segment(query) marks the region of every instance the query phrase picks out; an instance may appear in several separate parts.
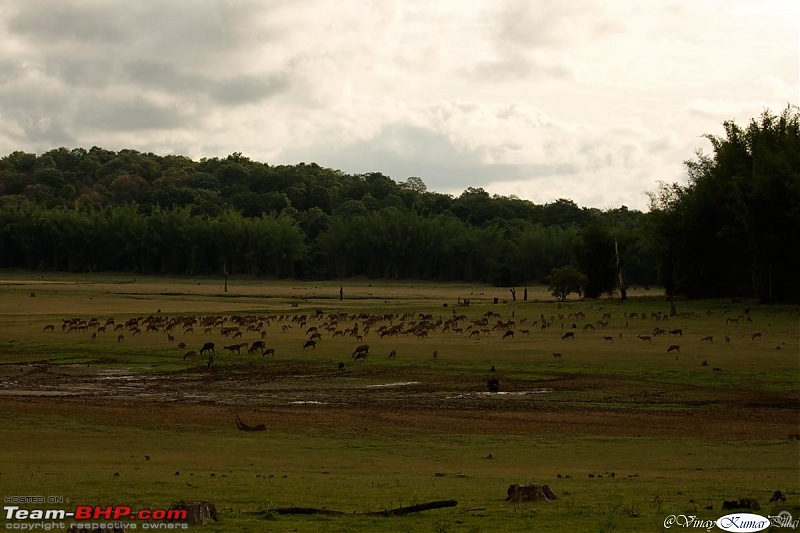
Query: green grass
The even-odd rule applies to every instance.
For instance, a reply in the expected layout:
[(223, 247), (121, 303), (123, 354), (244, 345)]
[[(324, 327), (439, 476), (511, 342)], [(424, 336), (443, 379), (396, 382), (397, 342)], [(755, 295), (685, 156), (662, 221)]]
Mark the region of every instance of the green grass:
[[(762, 514), (785, 509), (798, 516), (800, 443), (786, 436), (798, 432), (800, 330), (797, 307), (725, 301), (678, 302), (678, 311), (691, 315), (656, 321), (650, 313), (670, 310), (660, 296), (635, 297), (622, 306), (614, 301), (551, 303), (541, 288), (529, 289), (530, 301), (509, 302), (507, 289), (457, 284), (235, 280), (224, 294), (219, 280), (147, 277), (113, 274), (93, 276), (13, 272), (0, 275), (0, 485), (5, 496), (27, 494), (64, 495), (73, 504), (160, 507), (181, 499), (213, 500), (220, 511), (220, 522), (204, 529), (214, 531), (660, 531), (669, 514), (693, 514), (706, 520), (719, 518), (721, 500), (755, 496), (762, 504)], [(356, 339), (325, 336), (315, 350), (301, 350), (306, 332), (296, 324), (287, 333), (274, 323), (264, 339), (277, 350), (275, 358), (219, 353), (210, 372), (204, 360), (186, 361), (164, 333), (125, 334), (123, 343), (110, 331), (92, 340), (89, 332), (68, 333), (59, 330), (62, 317), (125, 319), (156, 314), (166, 315), (251, 314), (375, 313), (427, 313), (448, 319), (454, 312), (475, 320), (490, 310), (517, 321), (515, 339), (501, 340), (503, 329), (473, 340), (465, 334), (437, 331), (426, 340), (408, 336), (380, 339), (373, 332), (363, 339), (372, 346), (367, 362), (351, 361)], [(164, 401), (130, 403), (104, 394), (30, 401), (1, 393), (50, 383), (75, 384), (99, 371), (128, 373), (168, 380), (191, 379), (214, 400), (170, 396)], [(354, 516), (279, 516), (267, 510), (294, 505), (363, 512), (444, 499), (458, 499), (458, 507), (393, 518)], [(546, 503), (506, 504), (504, 495), (510, 483), (547, 483), (560, 499)], [(499, 377), (504, 393), (547, 388), (547, 393), (528, 396), (482, 396), (488, 376)], [(174, 335), (193, 349), (210, 339), (220, 347), (231, 342), (217, 332)], [(265, 421), (270, 429), (263, 433), (236, 432), (231, 424), (235, 412), (250, 422)], [(684, 337), (664, 336), (644, 344), (637, 335), (652, 335), (654, 327), (683, 328)], [(790, 498), (780, 509), (765, 503), (778, 488)], [(613, 313), (607, 327), (584, 332), (584, 323), (596, 324), (605, 312)], [(327, 400), (328, 405), (291, 406), (286, 399)], [(742, 315), (747, 306), (752, 323), (726, 324), (726, 318)], [(555, 320), (547, 332), (531, 323), (542, 315)], [(404, 388), (368, 388), (395, 382), (420, 382)], [(240, 387), (247, 387), (255, 400), (242, 402)], [(680, 354), (666, 353), (669, 344), (681, 344)], [(648, 314), (645, 320), (625, 318), (631, 312)], [(564, 331), (575, 331), (575, 340), (560, 340)], [(470, 307), (457, 306), (457, 298), (471, 298)], [(338, 301), (338, 286), (344, 285), (346, 300)], [(588, 316), (580, 320), (568, 316), (580, 310)], [(335, 370), (339, 361), (347, 363), (346, 373)], [(41, 331), (52, 322), (56, 332)], [(713, 334), (713, 343), (699, 340)]]

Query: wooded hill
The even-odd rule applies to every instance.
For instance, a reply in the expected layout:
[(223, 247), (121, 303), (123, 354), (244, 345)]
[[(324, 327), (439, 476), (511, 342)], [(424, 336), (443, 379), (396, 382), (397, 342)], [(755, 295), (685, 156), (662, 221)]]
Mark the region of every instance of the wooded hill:
[(622, 208), (605, 211), (583, 208), (564, 198), (542, 206), (514, 197), (491, 195), (482, 189), (468, 188), (458, 197), (429, 191), (417, 176), (398, 183), (379, 172), (354, 175), (312, 164), (278, 165), (256, 162), (239, 154), (195, 161), (185, 157), (120, 150), (58, 148), (39, 155), (16, 151), (0, 159), (0, 267), (46, 270), (103, 271), (184, 274), (239, 274), (305, 278), (364, 277), (478, 281), (510, 286), (546, 281), (552, 269), (572, 264), (587, 276), (586, 295), (592, 297), (618, 289), (614, 244), (616, 239), (628, 284), (664, 284), (669, 291), (693, 296), (752, 295), (765, 299), (797, 299), (800, 292), (794, 270), (800, 261), (796, 244), (800, 233), (800, 145), (797, 108), (788, 108), (778, 117), (767, 112), (744, 128), (726, 122), (726, 138), (710, 137), (715, 155), (698, 154), (687, 165), (689, 184), (664, 185), (652, 195), (652, 209), (648, 214)]

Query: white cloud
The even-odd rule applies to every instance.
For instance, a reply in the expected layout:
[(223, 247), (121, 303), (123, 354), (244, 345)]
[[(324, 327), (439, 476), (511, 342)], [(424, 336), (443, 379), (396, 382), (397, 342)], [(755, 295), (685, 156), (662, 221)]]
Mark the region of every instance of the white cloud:
[(237, 151), (272, 164), (313, 161), (349, 172), (380, 171), (398, 180), (420, 175), (433, 190), (458, 193), (469, 185), (544, 202), (567, 196), (582, 205), (646, 207), (643, 191), (654, 189), (656, 180), (682, 180), (682, 162), (704, 143), (703, 133), (719, 134), (723, 120), (747, 121), (767, 108), (777, 111), (798, 100), (797, 2), (786, 0), (607, 2), (596, 0), (417, 1), (377, 0), (242, 1), (205, 0), (145, 1), (123, 4), (94, 0), (11, 0), (0, 5), (0, 154), (15, 150), (44, 151), (60, 145), (135, 149), (184, 154), (194, 158), (221, 156)]

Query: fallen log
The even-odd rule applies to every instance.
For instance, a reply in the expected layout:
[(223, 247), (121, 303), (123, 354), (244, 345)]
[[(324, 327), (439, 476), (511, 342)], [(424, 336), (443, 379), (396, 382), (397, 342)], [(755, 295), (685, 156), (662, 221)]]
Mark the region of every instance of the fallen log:
[(244, 423), (238, 415), (236, 417), (236, 422), (237, 428), (241, 431), (266, 431), (266, 427), (264, 424), (260, 424), (253, 426), (248, 425)]
[(398, 516), (430, 510), (442, 508), (454, 507), (459, 503), (455, 500), (444, 500), (431, 502), (388, 510), (364, 513), (363, 514), (367, 516)]
[(342, 515), (347, 513), (339, 511), (324, 509), (304, 507), (289, 507), (285, 508), (279, 508), (263, 512), (266, 513), (275, 513), (281, 515), (312, 515), (316, 514), (329, 515)]
[[(369, 516), (398, 516), (430, 510), (442, 508), (454, 507), (459, 503), (455, 500), (443, 500), (385, 510), (381, 511), (354, 513), (352, 515)], [(316, 514), (329, 515), (342, 515), (349, 514), (342, 511), (305, 507), (293, 507), (281, 508), (264, 511), (264, 513), (275, 513), (281, 515), (312, 515)]]

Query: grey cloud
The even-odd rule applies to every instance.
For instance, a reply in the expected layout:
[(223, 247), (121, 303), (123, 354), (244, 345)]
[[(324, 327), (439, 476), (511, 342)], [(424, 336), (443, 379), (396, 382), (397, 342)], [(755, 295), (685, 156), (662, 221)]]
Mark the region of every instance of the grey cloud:
[(84, 102), (79, 112), (78, 123), (86, 127), (112, 131), (129, 131), (155, 129), (169, 129), (187, 126), (187, 117), (182, 115), (175, 108), (158, 106), (139, 98), (131, 101), (116, 101)]
[[(57, 146), (71, 146), (75, 145), (74, 137), (69, 134), (62, 123), (59, 118), (49, 118), (28, 116), (16, 122), (22, 127), (22, 134), (17, 133), (4, 127), (2, 129), (6, 136), (14, 141), (25, 145), (26, 149), (31, 149), (35, 151), (45, 151)], [(18, 149), (19, 145), (13, 148)]]
[(89, 60), (84, 58), (67, 56), (50, 56), (44, 63), (44, 71), (50, 77), (72, 88), (82, 88), (101, 89), (118, 82), (121, 80), (121, 66), (114, 60), (102, 58), (93, 58)]
[(411, 176), (421, 177), (432, 191), (459, 190), (469, 187), (482, 186), (491, 181), (512, 181), (545, 176), (571, 174), (576, 171), (574, 166), (566, 164), (510, 165), (502, 164), (489, 165), (481, 161), (481, 151), (462, 152), (444, 135), (418, 127), (402, 124), (392, 124), (384, 127), (376, 137), (358, 142), (339, 150), (327, 152), (316, 150), (311, 154), (298, 150), (291, 150), (283, 153), (285, 162), (314, 161), (321, 165), (356, 174), (374, 171), (383, 173), (400, 182)]
[(256, 102), (286, 91), (290, 84), (289, 76), (283, 72), (272, 75), (239, 75), (219, 80), (199, 75), (184, 73), (179, 66), (147, 61), (139, 61), (127, 66), (126, 73), (130, 81), (140, 85), (182, 95), (206, 95), (217, 103), (225, 105), (238, 105)]
[(60, 44), (65, 41), (80, 41), (100, 44), (118, 41), (122, 38), (127, 38), (133, 28), (130, 24), (124, 24), (124, 11), (112, 3), (89, 5), (72, 5), (62, 2), (30, 1), (15, 6), (22, 9), (8, 19), (7, 28), (12, 32), (46, 44)]
[(240, 76), (212, 84), (210, 93), (217, 102), (232, 105), (243, 104), (257, 101), (286, 91), (290, 84), (287, 75), (278, 74), (274, 76)]
[(257, 26), (255, 13), (269, 10), (275, 2), (222, 2), (214, 0), (172, 0), (165, 2), (150, 0), (126, 3), (100, 1), (78, 2), (52, 2), (48, 0), (29, 0), (12, 4), (13, 10), (5, 21), (6, 30), (18, 38), (29, 42), (31, 50), (60, 56), (70, 53), (85, 61), (97, 61), (100, 57), (110, 61), (130, 61), (149, 58), (169, 58), (170, 62), (204, 68), (212, 64), (224, 65), (226, 59), (248, 44), (261, 42), (266, 38)]

